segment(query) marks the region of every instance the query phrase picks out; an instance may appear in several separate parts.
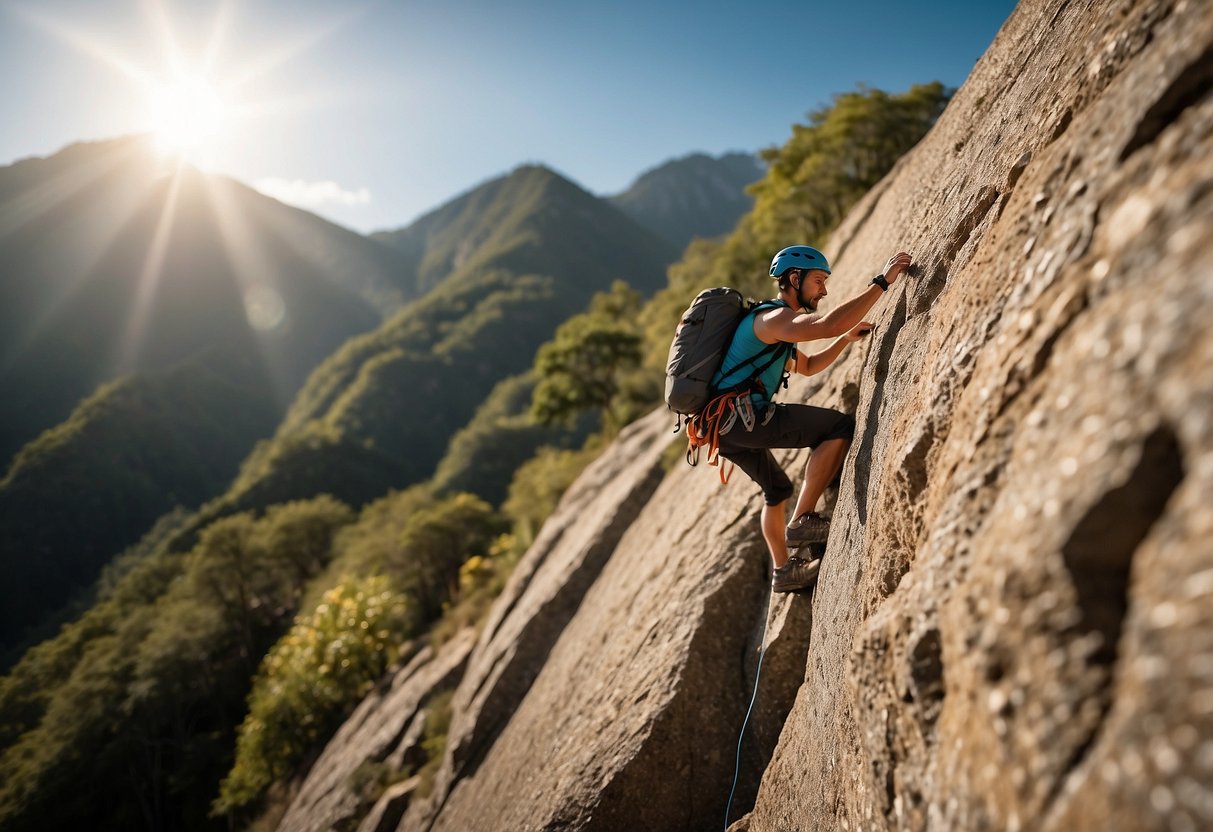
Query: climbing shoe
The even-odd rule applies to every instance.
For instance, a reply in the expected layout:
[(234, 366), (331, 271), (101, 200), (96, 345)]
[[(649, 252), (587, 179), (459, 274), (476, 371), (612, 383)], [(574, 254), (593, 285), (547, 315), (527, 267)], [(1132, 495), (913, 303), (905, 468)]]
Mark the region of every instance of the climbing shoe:
[(786, 529), (786, 540), (789, 547), (797, 548), (805, 545), (825, 542), (829, 536), (830, 520), (815, 512), (808, 512), (796, 518)]
[(783, 567), (774, 569), (772, 584), (772, 591), (781, 593), (798, 591), (810, 588), (816, 582), (821, 563), (820, 557), (810, 562), (795, 556), (791, 556)]

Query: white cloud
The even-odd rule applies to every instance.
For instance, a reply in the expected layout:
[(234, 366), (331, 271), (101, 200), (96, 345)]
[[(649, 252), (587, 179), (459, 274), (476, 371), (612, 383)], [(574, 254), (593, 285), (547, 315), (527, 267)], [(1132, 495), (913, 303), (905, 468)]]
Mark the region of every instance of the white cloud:
[(373, 200), (368, 188), (364, 187), (353, 190), (345, 189), (332, 180), (311, 182), (297, 179), (291, 180), (271, 177), (257, 180), (254, 185), (258, 191), (288, 204), (306, 208), (315, 208), (326, 204), (351, 205), (368, 204)]

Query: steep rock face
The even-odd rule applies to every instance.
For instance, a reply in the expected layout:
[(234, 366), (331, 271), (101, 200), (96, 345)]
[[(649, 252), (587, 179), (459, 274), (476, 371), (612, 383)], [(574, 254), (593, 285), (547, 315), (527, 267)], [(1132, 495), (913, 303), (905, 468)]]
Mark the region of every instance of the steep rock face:
[(917, 274), (893, 289), (877, 316), (879, 338), (864, 361), (839, 368), (858, 384), (859, 446), (836, 509), (834, 534), (817, 591), (808, 672), (761, 787), (750, 829), (1198, 829), (1213, 823), (1210, 769), (1213, 557), (1208, 499), (1213, 471), (1213, 341), (1204, 322), (1213, 306), (1213, 99), (1213, 7), (1186, 2), (1022, 3), (933, 132), (834, 237), (841, 273), (855, 272), (897, 246), (916, 253)]
[[(770, 645), (731, 816), (747, 829), (1200, 829), (1212, 824), (1213, 632), (1207, 611), (1213, 592), (1212, 512), (1205, 498), (1213, 489), (1213, 339), (1205, 323), (1213, 306), (1213, 69), (1213, 8), (1196, 2), (1022, 3), (933, 132), (859, 205), (830, 241), (833, 298), (850, 296), (899, 247), (914, 252), (917, 266), (870, 314), (878, 328), (823, 376), (792, 385), (791, 398), (853, 410), (860, 428), (842, 479), (826, 561), (815, 594), (767, 601), (765, 556), (756, 525), (760, 496), (742, 477), (723, 490), (710, 472), (680, 468), (664, 480), (633, 521), (611, 520), (610, 558), (595, 577), (569, 590), (567, 625), (527, 623), (543, 596), (560, 595), (561, 576), (512, 588), (477, 647), (455, 702), (458, 731), (435, 802), (406, 816), (400, 829), (702, 829), (722, 826), (760, 636)], [(532, 628), (543, 646), (495, 683), (484, 669), (509, 660), (508, 635)], [(584, 493), (564, 503), (552, 523), (570, 529), (603, 511)], [(483, 717), (473, 703), (480, 684), (502, 685), (518, 680)], [(806, 453), (788, 451), (779, 460), (798, 474)]]
[[(555, 644), (583, 603), (585, 594), (619, 546), (621, 535), (631, 527), (662, 479), (661, 453), (670, 438), (667, 415), (656, 413), (628, 428), (609, 452), (593, 464), (569, 490), (518, 568), (495, 606), (471, 660), (469, 670), (455, 694), (446, 756), (432, 802), (411, 807), (404, 828), (426, 828), (440, 809), (444, 818), (453, 815), (469, 780), (482, 783), (475, 775), (506, 725), (548, 662)], [(490, 807), (490, 815), (476, 816), (475, 823), (486, 822), (498, 808)], [(462, 791), (452, 799), (449, 791), (458, 782)]]

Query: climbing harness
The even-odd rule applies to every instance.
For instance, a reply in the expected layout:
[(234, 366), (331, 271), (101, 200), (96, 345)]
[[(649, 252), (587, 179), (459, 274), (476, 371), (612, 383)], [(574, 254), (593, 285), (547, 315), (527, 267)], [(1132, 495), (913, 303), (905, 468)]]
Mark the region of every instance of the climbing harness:
[[(757, 423), (757, 417), (749, 389), (725, 392), (713, 398), (700, 413), (687, 417), (685, 421), (688, 444), (685, 460), (693, 467), (699, 462), (701, 448), (707, 447), (706, 464), (719, 468), (721, 483), (726, 485), (732, 472), (732, 464), (727, 460), (721, 465), (719, 458), (719, 438), (727, 433), (740, 421), (743, 428), (749, 433)], [(762, 421), (763, 425), (767, 424), (775, 413), (774, 406), (769, 406)]]
[(760, 644), (759, 657), (755, 677), (754, 687), (750, 702), (739, 734), (737, 746), (734, 777), (726, 808), (724, 827), (725, 832), (727, 832), (729, 825), (729, 817), (739, 778), (741, 758), (741, 750), (745, 732), (756, 702), (763, 660), (766, 652), (766, 638), (769, 625), (772, 592), (768, 592), (767, 596), (766, 611), (764, 615), (764, 626)]

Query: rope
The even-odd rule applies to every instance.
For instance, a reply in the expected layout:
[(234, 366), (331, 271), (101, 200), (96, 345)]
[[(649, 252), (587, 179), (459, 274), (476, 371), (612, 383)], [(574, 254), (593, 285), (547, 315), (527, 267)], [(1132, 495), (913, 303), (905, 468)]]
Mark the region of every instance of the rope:
[[(714, 467), (718, 465), (722, 484), (727, 484), (732, 469), (728, 459), (721, 463), (719, 457), (719, 436), (730, 429), (739, 416), (752, 427), (753, 422), (752, 409), (748, 391), (734, 391), (722, 394), (711, 400), (700, 413), (687, 417), (686, 432), (688, 437), (687, 462), (693, 466), (697, 465), (701, 446), (707, 446), (707, 464)], [(741, 412), (750, 408), (748, 417)]]
[(746, 728), (756, 702), (763, 660), (766, 646), (765, 642), (768, 628), (772, 593), (768, 592), (763, 632), (760, 644), (759, 658), (756, 673), (753, 693), (739, 735), (736, 754), (735, 771), (726, 809), (724, 828), (727, 832), (732, 804), (739, 779), (742, 744)]

